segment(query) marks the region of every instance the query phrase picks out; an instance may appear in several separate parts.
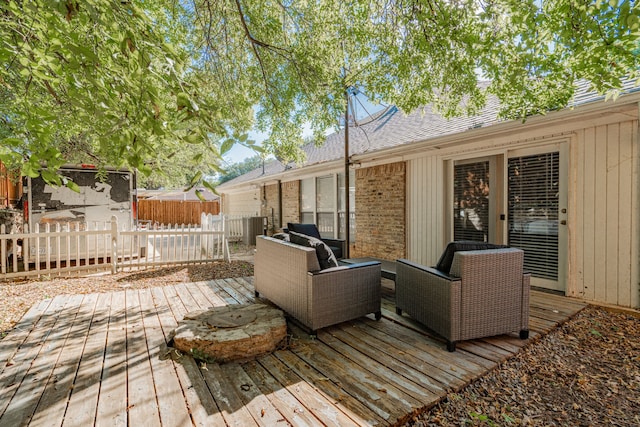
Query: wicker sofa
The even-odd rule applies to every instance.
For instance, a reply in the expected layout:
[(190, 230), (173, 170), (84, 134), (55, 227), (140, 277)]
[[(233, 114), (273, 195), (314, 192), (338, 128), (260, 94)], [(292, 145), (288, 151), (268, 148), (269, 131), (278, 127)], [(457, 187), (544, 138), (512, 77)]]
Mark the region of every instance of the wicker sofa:
[(379, 262), (369, 262), (320, 270), (315, 248), (301, 246), (266, 236), (257, 236), (254, 273), (255, 297), (264, 297), (282, 309), (313, 333), (321, 328), (357, 318), (371, 313), (375, 314), (376, 320), (381, 318), (381, 289), (380, 285), (381, 269)]
[(403, 311), (447, 340), (447, 350), (455, 351), (457, 341), (465, 340), (514, 332), (519, 332), (521, 340), (528, 338), (529, 303), (530, 274), (523, 272), (524, 251), (513, 248), (474, 250), (453, 253), (451, 268), (449, 273), (401, 259), (396, 263), (396, 311), (400, 316)]

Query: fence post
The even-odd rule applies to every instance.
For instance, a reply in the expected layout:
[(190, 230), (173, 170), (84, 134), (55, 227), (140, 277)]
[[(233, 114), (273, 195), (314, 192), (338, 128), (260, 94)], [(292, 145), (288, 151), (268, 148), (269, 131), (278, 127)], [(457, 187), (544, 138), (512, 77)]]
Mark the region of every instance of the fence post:
[(118, 225), (117, 218), (114, 214), (111, 219), (111, 258), (112, 274), (116, 274), (117, 270), (117, 255), (118, 233)]
[[(7, 240), (4, 238), (0, 238), (0, 254), (2, 257), (2, 259), (0, 259), (0, 270), (2, 274), (6, 274), (6, 267), (5, 263), (6, 263), (8, 259), (7, 254)], [(6, 232), (5, 228), (6, 228), (4, 224), (0, 225), (0, 235), (4, 235)]]
[(227, 219), (226, 215), (220, 214), (221, 218), (223, 246), (222, 251), (223, 249), (223, 259), (224, 259), (228, 262), (230, 262), (230, 253), (228, 243), (228, 236), (227, 225), (226, 223)]
[(24, 235), (22, 243), (22, 253), (24, 266), (24, 270), (27, 271), (29, 270), (30, 244), (31, 242), (29, 237), (30, 229), (28, 224), (24, 224), (23, 229), (23, 233)]

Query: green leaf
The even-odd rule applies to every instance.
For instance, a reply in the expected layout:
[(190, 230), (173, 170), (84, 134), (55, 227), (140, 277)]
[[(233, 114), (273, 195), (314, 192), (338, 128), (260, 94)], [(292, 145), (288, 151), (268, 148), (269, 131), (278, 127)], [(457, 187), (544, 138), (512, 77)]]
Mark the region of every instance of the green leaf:
[(201, 171), (197, 171), (195, 175), (192, 176), (189, 182), (189, 184), (186, 190), (190, 190), (200, 182), (202, 178), (202, 173)]
[(66, 182), (66, 187), (77, 193), (81, 192), (80, 191), (80, 187), (74, 182), (69, 180), (69, 181)]
[(203, 180), (202, 182), (203, 186), (209, 190), (213, 193), (217, 195), (219, 195), (214, 185), (213, 185), (206, 180)]
[(59, 185), (61, 184), (61, 179), (59, 175), (54, 171), (47, 169), (42, 169), (41, 171), (41, 175), (42, 177), (45, 181), (46, 182), (50, 184)]
[(32, 178), (37, 178), (39, 175), (39, 169), (36, 168), (29, 162), (23, 164), (22, 170), (22, 174)]
[(229, 138), (229, 139), (224, 140), (221, 146), (220, 151), (221, 155), (228, 153), (235, 143), (235, 141), (234, 140)]

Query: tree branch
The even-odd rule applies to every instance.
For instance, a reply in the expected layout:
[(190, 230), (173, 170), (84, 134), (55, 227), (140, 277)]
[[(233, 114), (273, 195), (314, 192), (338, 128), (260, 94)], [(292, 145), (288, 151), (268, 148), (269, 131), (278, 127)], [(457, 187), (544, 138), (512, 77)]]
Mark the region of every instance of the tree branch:
[(254, 38), (251, 34), (245, 19), (243, 12), (242, 7), (239, 0), (235, 0), (239, 15), (245, 34), (249, 40), (253, 51), (259, 63), (265, 87), (270, 99), (272, 98), (272, 93), (270, 89), (270, 86), (263, 61), (257, 48), (257, 46), (261, 46), (267, 48), (270, 46), (265, 43), (260, 42)]

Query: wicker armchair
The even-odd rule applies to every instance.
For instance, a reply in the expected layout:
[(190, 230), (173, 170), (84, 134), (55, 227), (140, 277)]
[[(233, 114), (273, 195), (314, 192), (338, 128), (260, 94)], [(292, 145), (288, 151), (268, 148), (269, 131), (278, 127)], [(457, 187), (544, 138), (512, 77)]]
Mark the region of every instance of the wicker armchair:
[(266, 298), (285, 311), (313, 333), (318, 329), (361, 317), (373, 312), (378, 321), (381, 317), (381, 267), (379, 262), (369, 262), (331, 268), (320, 270), (315, 248), (301, 246), (269, 237), (257, 236), (254, 275), (255, 296)]
[(478, 250), (455, 252), (451, 269), (449, 274), (402, 259), (397, 261), (396, 294), (396, 311), (400, 316), (403, 311), (447, 340), (447, 349), (454, 352), (458, 341), (497, 335), (518, 331), (521, 339), (528, 339), (530, 273), (523, 273), (524, 251), (513, 248)]

